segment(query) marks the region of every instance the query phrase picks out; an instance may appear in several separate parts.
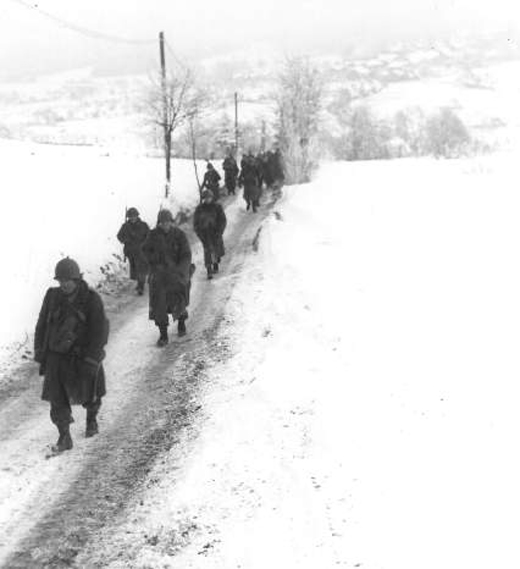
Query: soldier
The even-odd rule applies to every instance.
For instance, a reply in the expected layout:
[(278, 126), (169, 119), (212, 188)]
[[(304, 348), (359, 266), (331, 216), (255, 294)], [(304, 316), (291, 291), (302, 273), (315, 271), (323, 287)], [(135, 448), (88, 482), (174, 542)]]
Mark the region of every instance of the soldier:
[(244, 187), (243, 194), (244, 199), (247, 205), (246, 210), (252, 208), (252, 212), (256, 212), (258, 207), (261, 193), (261, 180), (256, 163), (256, 160), (251, 151), (241, 159), (241, 171), (238, 181), (239, 187)]
[(238, 173), (240, 172), (235, 159), (229, 150), (228, 154), (224, 160), (222, 166), (224, 173), (225, 185), (228, 191), (228, 195), (235, 194)]
[(201, 191), (206, 188), (212, 191), (215, 199), (218, 200), (219, 198), (219, 184), (221, 177), (219, 173), (215, 169), (211, 162), (208, 161), (207, 166), (207, 170), (204, 176), (203, 182), (201, 187)]
[(212, 192), (208, 190), (204, 190), (202, 194), (202, 201), (197, 207), (194, 214), (194, 228), (195, 232), (203, 244), (204, 254), (204, 261), (207, 271), (207, 278), (212, 279), (214, 273), (218, 272), (220, 260), (224, 256), (225, 252), (223, 241), (223, 235), (227, 222), (225, 213), (221, 205), (215, 202)]
[(130, 279), (137, 281), (136, 291), (139, 295), (143, 295), (148, 268), (147, 262), (142, 250), (142, 245), (148, 235), (149, 227), (146, 222), (140, 219), (138, 210), (131, 206), (126, 213), (127, 220), (121, 227), (117, 235), (117, 239), (124, 244), (124, 255), (128, 258), (130, 267)]
[(254, 157), (254, 161), (258, 177), (258, 181), (260, 189), (262, 189), (264, 181), (263, 157), (261, 153), (259, 153)]
[(186, 333), (185, 321), (188, 317), (187, 307), (189, 303), (190, 285), (194, 267), (191, 263), (191, 250), (185, 233), (178, 227), (174, 226), (173, 216), (169, 210), (163, 209), (158, 213), (157, 227), (151, 230), (143, 246), (143, 252), (150, 266), (149, 289), (150, 308), (149, 318), (154, 321), (161, 333), (157, 344), (160, 348), (168, 343), (168, 335), (169, 313), (178, 323), (178, 335), (183, 337)]
[(48, 289), (44, 298), (35, 330), (34, 349), (34, 360), (40, 364), (40, 375), (44, 375), (42, 399), (50, 402), (50, 420), (57, 426), (59, 433), (58, 441), (52, 448), (53, 453), (60, 453), (73, 447), (69, 426), (73, 421), (71, 405), (80, 404), (87, 410), (85, 436), (90, 437), (98, 433), (97, 415), (101, 405), (102, 397), (106, 394), (104, 369), (102, 364), (105, 354), (104, 348), (108, 339), (108, 321), (105, 316), (103, 303), (98, 293), (91, 289), (83, 279), (78, 264), (68, 257), (58, 262), (55, 269), (55, 278), (60, 285)]
[(269, 150), (262, 155), (262, 160), (263, 178), (267, 188), (268, 189), (272, 188), (274, 184), (274, 174), (273, 164), (274, 156), (273, 151)]
[(284, 172), (283, 159), (282, 154), (279, 148), (276, 148), (273, 154), (271, 162), (271, 166), (273, 174), (273, 182), (276, 188), (280, 188), (284, 184), (285, 178)]

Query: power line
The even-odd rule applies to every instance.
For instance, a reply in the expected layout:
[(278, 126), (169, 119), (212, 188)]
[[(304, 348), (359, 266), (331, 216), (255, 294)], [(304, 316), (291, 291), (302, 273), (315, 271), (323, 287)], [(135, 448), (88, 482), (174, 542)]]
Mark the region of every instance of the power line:
[(184, 68), (187, 68), (188, 66), (185, 61), (182, 60), (175, 52), (166, 39), (164, 41), (167, 48), (169, 52), (177, 63), (179, 65)]
[(34, 11), (43, 16), (49, 19), (61, 27), (74, 31), (92, 39), (96, 39), (118, 43), (139, 45), (156, 43), (156, 39), (132, 39), (119, 37), (83, 27), (67, 21), (46, 11), (39, 8), (37, 4), (31, 4), (23, 0), (11, 0), (11, 1), (20, 5), (29, 10)]

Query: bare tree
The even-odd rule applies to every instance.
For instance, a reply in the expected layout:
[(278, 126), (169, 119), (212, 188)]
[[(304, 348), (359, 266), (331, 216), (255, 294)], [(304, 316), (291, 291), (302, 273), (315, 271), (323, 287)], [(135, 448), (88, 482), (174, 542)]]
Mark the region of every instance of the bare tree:
[(175, 130), (187, 120), (193, 104), (193, 100), (198, 95), (194, 85), (193, 75), (190, 69), (181, 69), (170, 75), (164, 81), (160, 75), (151, 79), (151, 85), (146, 104), (147, 112), (150, 122), (155, 128), (159, 127), (163, 134), (163, 146), (166, 165), (166, 180), (165, 197), (169, 196), (171, 184), (171, 162), (172, 136)]
[(313, 169), (315, 165), (315, 141), (318, 131), (323, 87), (321, 78), (317, 70), (312, 67), (308, 59), (304, 58), (290, 58), (286, 61), (279, 79), (278, 108), (279, 128), (279, 141), (284, 161), (286, 180), (290, 183), (299, 183), (309, 181)]

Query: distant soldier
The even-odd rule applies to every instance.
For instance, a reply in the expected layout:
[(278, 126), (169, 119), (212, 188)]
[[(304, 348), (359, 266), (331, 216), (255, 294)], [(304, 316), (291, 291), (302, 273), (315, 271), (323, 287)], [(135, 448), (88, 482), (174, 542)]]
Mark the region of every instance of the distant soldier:
[(239, 169), (235, 159), (230, 151), (223, 162), (222, 167), (224, 171), (224, 175), (225, 185), (228, 191), (228, 195), (235, 194)]
[(169, 313), (178, 323), (177, 329), (179, 337), (186, 334), (185, 322), (188, 317), (187, 307), (189, 303), (191, 276), (195, 267), (191, 263), (191, 250), (185, 233), (179, 228), (175, 226), (172, 214), (169, 210), (163, 209), (158, 213), (157, 227), (151, 230), (143, 246), (143, 250), (150, 267), (149, 290), (149, 318), (154, 321), (160, 332), (160, 336), (157, 345), (161, 347), (168, 343), (168, 335)]
[(254, 159), (257, 172), (260, 189), (262, 189), (264, 181), (264, 180), (263, 157), (261, 153), (255, 156)]
[(257, 166), (256, 160), (251, 151), (241, 159), (241, 169), (238, 181), (239, 187), (244, 187), (243, 194), (244, 199), (247, 205), (246, 210), (252, 209), (255, 213), (259, 204), (261, 193), (261, 178)]
[(218, 200), (220, 195), (220, 189), (219, 184), (221, 177), (219, 173), (215, 169), (211, 162), (208, 161), (207, 166), (207, 170), (204, 175), (203, 184), (202, 182), (201, 190), (205, 189), (209, 189), (213, 194), (215, 199)]
[(204, 190), (202, 194), (202, 201), (195, 210), (194, 217), (194, 228), (195, 232), (203, 244), (204, 254), (204, 261), (207, 271), (207, 278), (212, 279), (214, 273), (218, 272), (220, 260), (224, 256), (225, 252), (223, 241), (223, 235), (227, 222), (225, 213), (221, 205), (215, 202), (212, 192), (208, 190)]
[(280, 149), (277, 147), (272, 156), (271, 161), (271, 167), (273, 175), (273, 182), (276, 187), (280, 188), (284, 183), (285, 179), (283, 162), (283, 158)]
[(80, 404), (87, 410), (85, 436), (90, 437), (98, 433), (97, 415), (101, 405), (102, 397), (106, 394), (104, 369), (102, 364), (105, 354), (104, 348), (108, 339), (108, 321), (105, 316), (103, 303), (98, 293), (91, 289), (83, 279), (78, 265), (73, 259), (65, 258), (58, 262), (55, 269), (55, 278), (60, 285), (48, 289), (43, 301), (35, 331), (34, 348), (34, 358), (40, 365), (40, 375), (44, 375), (42, 399), (50, 402), (50, 420), (57, 426), (59, 433), (58, 441), (52, 448), (53, 452), (60, 453), (73, 447), (69, 426), (73, 421), (71, 405)]
[(142, 246), (149, 232), (149, 225), (140, 219), (138, 210), (131, 206), (126, 213), (127, 220), (121, 227), (117, 235), (117, 239), (124, 244), (124, 255), (128, 258), (130, 267), (130, 279), (137, 281), (136, 291), (139, 295), (143, 295), (146, 278), (148, 271), (148, 265), (145, 257), (142, 251)]
[(273, 152), (269, 150), (262, 155), (262, 162), (263, 178), (267, 188), (269, 189), (273, 187), (274, 183), (275, 175), (273, 164), (274, 160), (274, 156)]

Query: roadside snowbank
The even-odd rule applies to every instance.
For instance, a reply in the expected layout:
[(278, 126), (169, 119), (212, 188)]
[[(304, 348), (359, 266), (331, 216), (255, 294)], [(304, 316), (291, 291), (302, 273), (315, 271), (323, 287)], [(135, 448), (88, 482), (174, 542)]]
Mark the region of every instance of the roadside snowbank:
[(0, 174), (0, 210), (4, 213), (0, 227), (0, 240), (2, 244), (3, 279), (0, 284), (0, 311), (3, 315), (0, 327), (0, 347), (4, 348), (32, 333), (42, 298), (47, 286), (53, 286), (52, 277), (56, 261), (66, 254), (78, 260), (88, 282), (94, 284), (104, 277), (103, 270), (119, 267), (122, 248), (115, 236), (125, 217), (125, 207), (136, 206), (144, 220), (153, 225), (159, 206), (169, 207), (176, 211), (193, 208), (199, 200), (192, 162), (185, 160), (176, 160), (172, 162), (173, 197), (167, 201), (163, 196), (163, 162), (159, 159), (147, 158), (129, 153), (113, 153), (91, 147), (64, 147), (0, 141), (0, 155), (2, 159)]
[(180, 444), (151, 474), (149, 488), (111, 540), (117, 551), (107, 552), (110, 569), (162, 567), (322, 568), (335, 566), (398, 569), (516, 567), (520, 564), (514, 520), (520, 507), (520, 464), (514, 451), (520, 424), (517, 408), (520, 332), (520, 269), (517, 262), (520, 198), (511, 171), (515, 160), (505, 155), (479, 160), (452, 161), (414, 160), (327, 165), (312, 185), (284, 189), (285, 197), (262, 231), (259, 252), (251, 256), (229, 305), (228, 317), (219, 334), (235, 350), (228, 362), (214, 362), (203, 402), (205, 421), (192, 453), (184, 455)]

